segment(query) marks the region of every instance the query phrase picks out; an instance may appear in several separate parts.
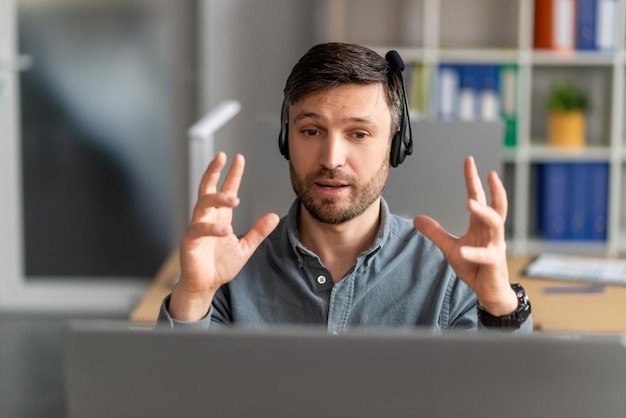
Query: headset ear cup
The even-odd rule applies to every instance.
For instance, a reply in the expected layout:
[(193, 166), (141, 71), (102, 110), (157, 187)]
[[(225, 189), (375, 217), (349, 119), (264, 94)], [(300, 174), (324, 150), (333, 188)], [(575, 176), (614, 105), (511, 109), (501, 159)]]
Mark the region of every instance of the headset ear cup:
[(390, 157), (390, 161), (391, 165), (395, 168), (403, 162), (405, 154), (404, 149), (403, 139), (403, 135), (402, 131), (398, 131), (394, 136), (391, 143)]
[(399, 54), (395, 50), (391, 50), (386, 54), (385, 58), (389, 62), (390, 68), (398, 74), (400, 80), (402, 92), (402, 115), (400, 123), (400, 130), (394, 136), (392, 140), (391, 149), (390, 162), (393, 167), (396, 167), (404, 161), (405, 157), (412, 154), (413, 148), (412, 132), (410, 124), (409, 115), (408, 101), (402, 72), (405, 68), (405, 64)]
[(278, 144), (280, 153), (285, 157), (285, 159), (289, 160), (288, 132), (288, 108), (286, 100), (283, 100), (283, 105), (282, 103), (281, 109), (280, 130), (278, 138)]
[(278, 139), (278, 144), (280, 153), (285, 157), (285, 159), (289, 160), (288, 133), (288, 124), (284, 124), (281, 129)]

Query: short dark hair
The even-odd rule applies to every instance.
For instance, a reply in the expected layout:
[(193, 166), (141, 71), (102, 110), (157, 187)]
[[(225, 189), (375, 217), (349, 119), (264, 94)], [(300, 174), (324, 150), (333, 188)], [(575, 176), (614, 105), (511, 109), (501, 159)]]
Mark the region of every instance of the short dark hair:
[(320, 92), (348, 84), (363, 84), (382, 83), (385, 93), (386, 100), (391, 112), (392, 126), (392, 134), (399, 130), (403, 111), (403, 91), (400, 76), (397, 71), (392, 71), (388, 62), (375, 51), (357, 44), (332, 42), (315, 45), (296, 63), (287, 79), (284, 91), (283, 113), (285, 113), (291, 104), (297, 103), (310, 93)]

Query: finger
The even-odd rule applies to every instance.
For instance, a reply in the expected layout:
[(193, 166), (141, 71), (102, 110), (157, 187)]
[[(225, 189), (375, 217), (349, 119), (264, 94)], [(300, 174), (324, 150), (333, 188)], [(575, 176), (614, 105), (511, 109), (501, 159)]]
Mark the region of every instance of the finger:
[(279, 216), (273, 213), (270, 213), (259, 219), (245, 236), (241, 238), (240, 243), (251, 255), (264, 239), (275, 229), (279, 222)]
[(474, 158), (472, 156), (468, 156), (465, 160), (464, 167), (464, 172), (467, 194), (469, 199), (476, 200), (481, 203), (486, 204), (486, 196), (478, 173), (475, 162)]
[(480, 203), (474, 200), (468, 200), (468, 208), (471, 214), (481, 222), (484, 224), (483, 231), (489, 234), (486, 236), (499, 238), (503, 233), (503, 224), (501, 216), (491, 207)]
[(203, 175), (198, 190), (198, 198), (204, 195), (215, 193), (217, 190), (217, 186), (222, 170), (226, 163), (227, 158), (225, 152), (218, 152), (215, 157), (208, 166)]
[(209, 237), (220, 237), (230, 235), (233, 231), (232, 227), (229, 223), (225, 225), (219, 224), (202, 222), (198, 222), (190, 225), (185, 231), (181, 240), (183, 242), (188, 242), (196, 240), (200, 238)]
[(221, 189), (223, 193), (231, 194), (235, 196), (237, 195), (240, 186), (244, 171), (245, 165), (245, 160), (242, 154), (237, 154), (225, 178), (224, 183)]
[(222, 208), (234, 208), (239, 205), (240, 201), (239, 197), (219, 192), (199, 197), (194, 208), (192, 216), (192, 222), (200, 222), (203, 217), (211, 213), (213, 209)]
[(460, 253), (464, 260), (474, 263), (484, 265), (488, 264), (492, 264), (495, 259), (500, 259), (499, 252), (496, 255), (495, 247), (476, 247), (464, 246), (460, 248)]
[(413, 223), (415, 228), (423, 234), (435, 244), (444, 254), (448, 254), (449, 250), (455, 242), (455, 238), (446, 231), (437, 221), (430, 217), (421, 215), (414, 218)]
[(488, 180), (489, 185), (491, 193), (491, 205), (494, 210), (499, 214), (502, 219), (502, 222), (506, 221), (507, 214), (508, 210), (508, 199), (506, 190), (501, 180), (496, 172), (493, 171), (489, 173)]

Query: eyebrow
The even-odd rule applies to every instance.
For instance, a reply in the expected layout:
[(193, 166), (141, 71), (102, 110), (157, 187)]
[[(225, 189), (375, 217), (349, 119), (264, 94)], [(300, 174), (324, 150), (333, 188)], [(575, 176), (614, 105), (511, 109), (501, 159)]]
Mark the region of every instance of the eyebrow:
[[(378, 126), (372, 117), (366, 116), (361, 117), (357, 116), (353, 117), (348, 117), (341, 120), (341, 122), (353, 122), (362, 123), (374, 127)], [(310, 111), (306, 112), (302, 112), (294, 116), (294, 123), (307, 118), (317, 119), (321, 119), (322, 117), (320, 114)]]

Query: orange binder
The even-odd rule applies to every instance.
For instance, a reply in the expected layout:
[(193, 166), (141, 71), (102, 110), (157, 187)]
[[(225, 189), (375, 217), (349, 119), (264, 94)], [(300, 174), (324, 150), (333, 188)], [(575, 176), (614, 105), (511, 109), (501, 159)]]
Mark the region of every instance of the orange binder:
[(575, 49), (575, 29), (576, 7), (575, 0), (535, 0), (534, 17), (534, 47), (537, 49), (548, 49), (560, 51), (571, 51)]

